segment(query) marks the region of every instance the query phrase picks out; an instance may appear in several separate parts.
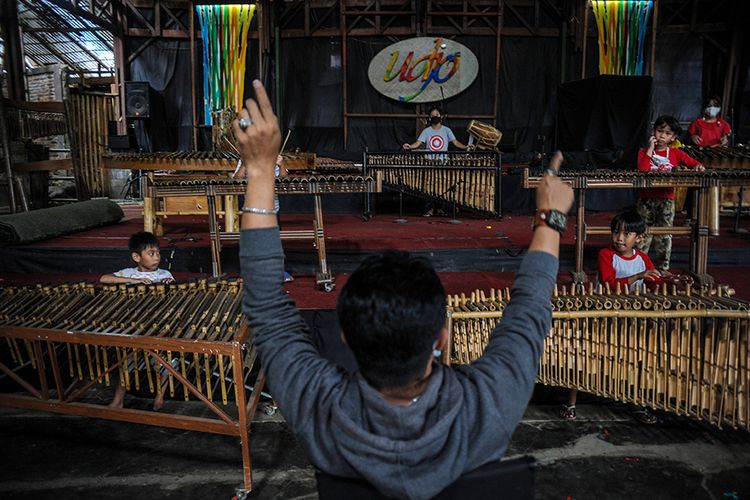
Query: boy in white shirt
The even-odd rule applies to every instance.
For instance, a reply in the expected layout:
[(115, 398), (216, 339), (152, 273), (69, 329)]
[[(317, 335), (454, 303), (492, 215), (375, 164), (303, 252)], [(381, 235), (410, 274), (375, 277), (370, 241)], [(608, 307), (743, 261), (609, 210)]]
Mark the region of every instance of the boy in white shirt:
[(129, 248), (132, 259), (137, 266), (133, 268), (126, 268), (111, 274), (105, 274), (100, 279), (100, 283), (111, 284), (133, 284), (137, 283), (144, 284), (170, 283), (175, 280), (169, 271), (158, 268), (160, 261), (160, 248), (159, 241), (153, 233), (143, 231), (132, 235), (129, 241)]
[[(129, 240), (129, 248), (132, 259), (137, 266), (133, 268), (126, 268), (111, 274), (105, 274), (100, 279), (100, 283), (111, 284), (145, 284), (170, 283), (174, 281), (172, 274), (167, 270), (159, 269), (160, 257), (160, 247), (158, 238), (150, 232), (141, 231), (131, 236)], [(117, 382), (114, 395), (110, 407), (123, 408), (126, 387)], [(166, 373), (162, 373), (162, 379), (161, 390), (157, 391), (153, 407), (157, 411), (163, 407)], [(130, 370), (130, 366), (122, 368)]]

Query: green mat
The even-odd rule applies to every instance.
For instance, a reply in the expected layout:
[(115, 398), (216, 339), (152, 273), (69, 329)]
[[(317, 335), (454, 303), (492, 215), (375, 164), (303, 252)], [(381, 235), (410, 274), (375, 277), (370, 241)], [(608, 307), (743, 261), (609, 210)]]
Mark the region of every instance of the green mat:
[(21, 244), (37, 241), (117, 222), (123, 218), (124, 214), (119, 205), (107, 199), (98, 199), (44, 209), (35, 210), (11, 215), (0, 216), (0, 245)]

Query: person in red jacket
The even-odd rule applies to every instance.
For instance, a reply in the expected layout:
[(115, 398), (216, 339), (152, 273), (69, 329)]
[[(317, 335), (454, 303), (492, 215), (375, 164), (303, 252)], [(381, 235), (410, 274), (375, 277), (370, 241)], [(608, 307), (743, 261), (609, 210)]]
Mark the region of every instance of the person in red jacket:
[[(663, 172), (667, 173), (679, 167), (687, 167), (703, 170), (701, 163), (680, 150), (669, 146), (681, 132), (680, 124), (673, 116), (663, 115), (656, 119), (653, 129), (653, 133), (648, 142), (647, 146), (639, 150), (637, 166), (639, 171), (648, 172)], [(668, 227), (673, 225), (675, 211), (674, 198), (674, 188), (648, 188), (641, 190), (640, 197), (637, 204), (637, 211), (643, 218), (649, 227)], [(665, 271), (669, 269), (672, 243), (671, 235), (653, 236), (655, 258), (654, 262), (657, 268)], [(643, 253), (648, 254), (653, 238), (647, 234), (642, 237), (641, 241), (637, 246)]]
[(731, 133), (731, 129), (728, 123), (719, 117), (721, 109), (721, 103), (718, 97), (712, 96), (705, 104), (703, 111), (703, 117), (697, 119), (691, 123), (688, 129), (688, 133), (693, 144), (703, 147), (709, 147), (724, 146), (728, 144), (728, 137)]
[[(646, 283), (659, 283), (662, 273), (656, 269), (648, 256), (635, 247), (647, 233), (647, 225), (643, 218), (636, 212), (631, 211), (616, 215), (612, 220), (610, 225), (612, 233), (612, 246), (600, 250), (598, 258), (598, 272), (599, 282), (604, 285), (609, 285), (611, 291), (615, 291), (619, 283), (621, 291), (626, 287), (632, 291)], [(560, 417), (567, 420), (576, 420), (576, 413), (577, 389), (570, 389), (567, 404), (563, 405), (559, 412)], [(652, 424), (656, 422), (656, 416), (646, 407), (633, 406), (632, 411), (633, 417), (643, 424)]]

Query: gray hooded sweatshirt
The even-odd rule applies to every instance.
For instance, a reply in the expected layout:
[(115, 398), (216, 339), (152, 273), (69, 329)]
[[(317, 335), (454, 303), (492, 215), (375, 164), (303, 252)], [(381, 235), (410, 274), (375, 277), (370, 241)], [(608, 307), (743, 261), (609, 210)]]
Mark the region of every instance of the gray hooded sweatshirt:
[(524, 412), (532, 392), (545, 336), (551, 324), (550, 298), (557, 274), (558, 260), (545, 252), (529, 252), (520, 267), (502, 321), (492, 334), (484, 355), (471, 365), (451, 367), (436, 363), (424, 393), (409, 406), (390, 404), (358, 374), (348, 375), (343, 369), (321, 357), (314, 346), (308, 327), (282, 286), (283, 257), (278, 228), (242, 230), (240, 254), (245, 291), (243, 307), (248, 318), (254, 342), (267, 375), (269, 389), (301, 446), (305, 449), (312, 464), (329, 474), (345, 477), (362, 477), (386, 495), (401, 498), (431, 498), (464, 473), (503, 456), (513, 432)]

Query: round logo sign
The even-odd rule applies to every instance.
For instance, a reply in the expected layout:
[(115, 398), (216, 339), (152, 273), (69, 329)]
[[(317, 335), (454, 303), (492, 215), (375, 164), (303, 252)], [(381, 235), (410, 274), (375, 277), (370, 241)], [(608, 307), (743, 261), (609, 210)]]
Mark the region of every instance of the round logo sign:
[(368, 70), (368, 76), (371, 84), (382, 94), (392, 99), (404, 102), (434, 102), (457, 95), (470, 86), (478, 75), (478, 61), (475, 55), (465, 46), (457, 42), (439, 37), (419, 37), (397, 42), (380, 51), (371, 61)]

